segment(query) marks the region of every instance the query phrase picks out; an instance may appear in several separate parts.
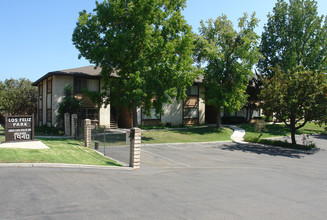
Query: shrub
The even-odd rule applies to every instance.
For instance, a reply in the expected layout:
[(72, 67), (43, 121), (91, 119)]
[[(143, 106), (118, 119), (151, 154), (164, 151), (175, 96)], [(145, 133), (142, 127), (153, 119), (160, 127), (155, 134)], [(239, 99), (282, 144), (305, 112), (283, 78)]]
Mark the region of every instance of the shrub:
[(233, 116), (229, 116), (227, 117), (222, 117), (221, 120), (223, 124), (242, 124), (247, 123), (247, 122), (245, 117)]
[(257, 119), (255, 123), (255, 131), (259, 133), (260, 133), (259, 138), (263, 135), (262, 131), (265, 130), (266, 124), (266, 122), (265, 121), (261, 119)]
[(36, 132), (40, 135), (57, 135), (61, 136), (64, 135), (64, 131), (63, 131), (60, 129), (56, 127), (51, 126), (51, 127), (46, 125), (42, 125), (42, 126), (35, 127), (35, 132)]

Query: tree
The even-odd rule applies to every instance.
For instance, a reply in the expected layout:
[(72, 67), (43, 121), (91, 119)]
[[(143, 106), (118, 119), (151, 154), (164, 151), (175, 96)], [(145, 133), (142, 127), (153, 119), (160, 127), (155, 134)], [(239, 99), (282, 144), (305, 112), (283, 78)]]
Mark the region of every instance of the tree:
[(263, 88), (260, 95), (263, 102), (263, 109), (265, 114), (269, 116), (274, 115), (277, 119), (282, 121), (290, 128), (292, 144), (296, 144), (295, 135), (296, 130), (302, 128), (308, 121), (317, 120), (324, 120), (327, 113), (327, 83), (325, 74), (317, 71), (306, 70), (302, 67), (299, 67), (292, 70), (285, 72), (279, 69), (274, 69), (275, 76), (270, 79), (267, 78), (263, 80), (264, 90)]
[(246, 116), (246, 120), (249, 121), (251, 120), (254, 110), (258, 110), (259, 108), (259, 102), (260, 104), (259, 95), (260, 94), (262, 87), (262, 83), (261, 78), (256, 72), (256, 75), (251, 78), (247, 87), (246, 94), (248, 95), (247, 100), (246, 106), (247, 110)]
[(57, 113), (58, 111), (57, 120), (58, 126), (61, 127), (63, 126), (64, 118), (64, 114), (66, 113), (75, 114), (79, 114), (81, 109), (82, 104), (80, 100), (76, 99), (74, 96), (74, 91), (72, 86), (68, 84), (64, 87), (63, 92), (64, 95), (62, 99), (58, 104)]
[(197, 37), (197, 43), (196, 54), (198, 62), (202, 62), (206, 64), (204, 71), (205, 100), (206, 104), (213, 105), (218, 109), (217, 120), (217, 127), (221, 128), (221, 121), (220, 114), (222, 107), (224, 111), (233, 112), (240, 109), (244, 104), (247, 97), (245, 93), (249, 79), (252, 74), (253, 65), (259, 60), (260, 54), (258, 50), (259, 36), (255, 33), (254, 29), (257, 25), (258, 21), (255, 17), (254, 12), (250, 19), (246, 13), (241, 19), (240, 17), (238, 25), (239, 31), (234, 30), (232, 22), (224, 15), (219, 17), (214, 21), (210, 19), (206, 22), (207, 26), (201, 21), (200, 33)]
[[(97, 66), (102, 68), (101, 75), (104, 81), (103, 91), (96, 100), (106, 104), (122, 105), (132, 110), (133, 126), (137, 126), (137, 107), (143, 105), (148, 115), (152, 106), (156, 108), (156, 113), (162, 113), (162, 104), (169, 102), (174, 98), (181, 99), (185, 97), (186, 87), (192, 84), (197, 75), (194, 71), (192, 56), (194, 35), (181, 14), (181, 10), (186, 6), (185, 0), (109, 0), (102, 3), (97, 3), (93, 14), (84, 11), (80, 12), (80, 16), (73, 34), (73, 42), (80, 53), (80, 57), (84, 57)], [(115, 79), (111, 78), (113, 71), (119, 76)]]
[(298, 66), (302, 66), (310, 70), (326, 71), (327, 67), (327, 19), (323, 16), (318, 16), (317, 7), (317, 2), (314, 0), (290, 0), (288, 3), (283, 0), (278, 0), (273, 10), (272, 14), (268, 13), (268, 21), (264, 28), (260, 49), (261, 53), (264, 55), (264, 59), (261, 59), (258, 65), (261, 72), (268, 77), (272, 77), (274, 74), (273, 68), (278, 67), (285, 72)]
[(30, 80), (23, 78), (17, 79), (6, 79), (4, 82), (0, 81), (0, 114), (7, 115), (31, 115), (37, 111), (37, 88), (32, 86), (32, 82)]

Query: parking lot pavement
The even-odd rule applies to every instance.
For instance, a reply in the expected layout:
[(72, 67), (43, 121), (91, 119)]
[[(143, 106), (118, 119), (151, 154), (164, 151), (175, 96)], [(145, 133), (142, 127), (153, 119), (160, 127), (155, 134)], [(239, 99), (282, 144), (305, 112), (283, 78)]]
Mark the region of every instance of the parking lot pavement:
[(239, 144), (230, 142), (199, 144), (150, 145), (142, 146), (140, 171), (133, 171), (74, 169), (32, 168), (0, 168), (0, 211), (2, 219), (183, 219), (326, 219), (327, 213), (327, 141), (325, 136), (317, 136), (313, 139), (321, 149), (309, 152), (250, 144)]
[(325, 149), (327, 149), (324, 144), (327, 139), (318, 138), (318, 135), (315, 140), (319, 145), (320, 149), (309, 151), (303, 151), (274, 147), (269, 147), (262, 145), (250, 144), (243, 144), (230, 142), (195, 144), (190, 143), (186, 144), (147, 145), (141, 147), (141, 168), (150, 168), (154, 167), (161, 168), (214, 168), (223, 166), (227, 164), (229, 166), (238, 164), (238, 166), (241, 164), (258, 165), (258, 163), (266, 163), (270, 162), (274, 163), (279, 160), (286, 161), (294, 159), (309, 159), (316, 156), (316, 151), (324, 151), (321, 153), (325, 153)]

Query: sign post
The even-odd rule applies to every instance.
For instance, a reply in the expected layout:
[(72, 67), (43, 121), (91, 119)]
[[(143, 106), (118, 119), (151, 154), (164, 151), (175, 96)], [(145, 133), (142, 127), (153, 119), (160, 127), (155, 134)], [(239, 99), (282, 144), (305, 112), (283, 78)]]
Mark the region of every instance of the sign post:
[(34, 140), (34, 117), (33, 115), (31, 116), (6, 116), (5, 119), (5, 142), (6, 142), (29, 141)]

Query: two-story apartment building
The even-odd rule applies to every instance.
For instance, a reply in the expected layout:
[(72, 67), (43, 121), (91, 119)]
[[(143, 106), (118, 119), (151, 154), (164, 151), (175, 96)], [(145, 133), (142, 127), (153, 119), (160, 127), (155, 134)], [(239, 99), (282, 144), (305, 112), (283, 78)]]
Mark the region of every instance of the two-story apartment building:
[[(38, 110), (36, 119), (38, 125), (45, 125), (52, 126), (56, 125), (56, 121), (58, 104), (63, 97), (63, 89), (68, 84), (72, 85), (74, 89), (74, 93), (75, 97), (82, 100), (83, 105), (80, 118), (84, 119), (87, 118), (92, 120), (92, 122), (101, 126), (114, 126), (113, 121), (117, 123), (119, 127), (132, 127), (131, 114), (124, 108), (119, 109), (111, 105), (98, 107), (96, 103), (91, 102), (89, 98), (82, 93), (83, 89), (96, 92), (100, 91), (102, 86), (102, 82), (100, 74), (101, 68), (94, 68), (94, 66), (87, 66), (85, 67), (49, 72), (33, 83), (32, 85), (38, 87)], [(150, 117), (145, 115), (142, 107), (138, 109), (138, 123), (144, 125), (151, 125), (160, 123), (173, 125), (186, 124), (205, 124), (205, 107), (203, 93), (203, 88), (200, 84), (202, 79), (198, 79), (194, 81), (194, 85), (188, 88), (187, 93), (187, 98), (183, 101), (176, 101), (171, 104), (168, 103), (163, 105), (163, 110), (164, 114), (156, 116), (152, 108)], [(112, 77), (118, 77), (114, 73)]]

